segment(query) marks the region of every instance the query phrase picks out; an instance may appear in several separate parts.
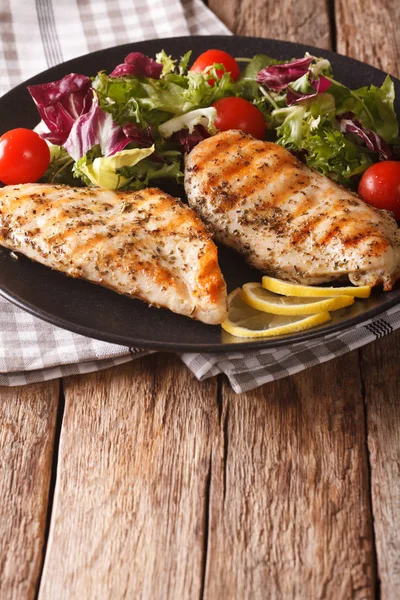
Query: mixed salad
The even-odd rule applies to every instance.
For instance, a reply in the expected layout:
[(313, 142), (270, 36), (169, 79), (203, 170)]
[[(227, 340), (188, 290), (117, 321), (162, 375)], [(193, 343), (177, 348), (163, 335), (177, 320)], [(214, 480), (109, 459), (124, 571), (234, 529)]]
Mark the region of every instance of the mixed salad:
[(191, 51), (177, 60), (162, 51), (152, 58), (138, 52), (131, 53), (109, 73), (102, 71), (92, 78), (74, 72), (57, 81), (28, 87), (29, 92), (37, 107), (41, 120), (34, 132), (22, 129), (13, 130), (0, 137), (0, 180), (7, 184), (40, 181), (75, 185), (94, 185), (109, 189), (135, 190), (164, 181), (183, 182), (183, 155), (202, 140), (222, 130), (241, 129), (257, 138), (273, 141), (285, 147), (308, 165), (347, 187), (357, 189), (365, 200), (382, 208), (391, 209), (400, 220), (400, 165), (398, 121), (394, 109), (394, 83), (388, 75), (380, 88), (372, 85), (353, 90), (336, 80), (329, 61), (306, 53), (304, 57), (284, 62), (259, 53), (251, 59), (235, 58), (220, 50), (208, 50), (191, 65)]

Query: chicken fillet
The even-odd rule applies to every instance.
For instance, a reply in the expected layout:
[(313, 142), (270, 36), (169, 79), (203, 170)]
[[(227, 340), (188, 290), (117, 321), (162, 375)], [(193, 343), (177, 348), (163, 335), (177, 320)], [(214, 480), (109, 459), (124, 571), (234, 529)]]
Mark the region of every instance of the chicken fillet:
[(118, 192), (89, 188), (74, 188), (58, 185), (25, 184), (0, 188), (0, 244), (10, 250), (20, 252), (30, 258), (73, 277), (83, 278), (121, 293), (199, 320), (211, 324), (220, 324), (226, 316), (226, 286), (218, 264), (217, 249), (200, 219), (193, 211), (178, 200), (155, 188), (132, 192)]
[(257, 140), (239, 131), (222, 132), (199, 143), (186, 158), (185, 187), (190, 206), (194, 208), (214, 234), (217, 241), (235, 249), (245, 256), (249, 264), (268, 274), (302, 284), (315, 284), (348, 278), (355, 285), (382, 285), (389, 291), (400, 276), (400, 236), (398, 227), (391, 213), (373, 208), (362, 201), (358, 196), (304, 165), (285, 149), (276, 144)]

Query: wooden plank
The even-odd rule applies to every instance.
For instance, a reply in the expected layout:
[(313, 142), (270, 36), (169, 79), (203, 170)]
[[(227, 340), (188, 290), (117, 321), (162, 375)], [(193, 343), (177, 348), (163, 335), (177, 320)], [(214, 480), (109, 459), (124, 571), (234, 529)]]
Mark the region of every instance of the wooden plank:
[(223, 418), (225, 434), (213, 455), (209, 536), (206, 573), (205, 598), (244, 598), (261, 599), (304, 598), (365, 599), (374, 597), (374, 554), (365, 447), (364, 417), (360, 382), (353, 370), (357, 365), (353, 357), (345, 356), (287, 379), (269, 384), (250, 393), (235, 396), (227, 385), (223, 392)]
[(218, 425), (218, 409), (216, 401), (216, 381), (199, 384), (176, 357), (154, 356), (96, 374), (68, 379), (65, 385), (65, 411), (59, 451), (59, 464), (48, 547), (39, 598), (53, 600), (63, 589), (63, 598), (113, 598), (192, 599), (200, 596), (204, 567), (203, 563), (212, 435)]
[(323, 48), (329, 48), (331, 44), (331, 35), (329, 17), (326, 0), (309, 0), (305, 2), (290, 0), (281, 0), (277, 2), (273, 0), (224, 0), (208, 0), (208, 6), (227, 26), (235, 34), (249, 36), (253, 35), (268, 38), (299, 42)]
[[(381, 596), (384, 600), (398, 597), (400, 585), (400, 439), (400, 397), (399, 393), (400, 375), (397, 367), (400, 357), (399, 346), (400, 334), (396, 333), (367, 347), (361, 351), (362, 361), (362, 370), (365, 382), (365, 397), (367, 404), (368, 443), (370, 454), (372, 493), (372, 502)], [(400, 41), (398, 33), (398, 25), (400, 21), (400, 4), (393, 0), (354, 0), (351, 5), (343, 0), (338, 0), (336, 7), (337, 18), (339, 23), (337, 43), (339, 52), (344, 53), (382, 69), (398, 77), (400, 76)], [(362, 36), (355, 33), (362, 31)]]
[(398, 77), (400, 73), (399, 61), (400, 53), (399, 24), (400, 20), (400, 3), (396, 0), (353, 0), (349, 2), (345, 0), (336, 0), (335, 4), (337, 27), (337, 51), (372, 65)]
[(365, 382), (365, 394), (367, 405), (368, 443), (370, 454), (372, 489), (372, 501), (381, 595), (382, 600), (389, 600), (398, 597), (400, 586), (400, 395), (400, 376), (398, 367), (400, 360), (400, 331), (368, 346), (362, 353), (363, 359), (362, 363)]
[(15, 388), (0, 387), (0, 583), (0, 597), (4, 600), (28, 600), (35, 597), (42, 564), (46, 525), (48, 497), (51, 473), (52, 458), (58, 403), (58, 381)]
[[(206, 571), (205, 597), (262, 598), (373, 598), (375, 585), (374, 550), (365, 435), (365, 418), (357, 352), (236, 398), (227, 385), (223, 386), (223, 431), (218, 449), (213, 454), (210, 517)], [(307, 43), (326, 48), (330, 47), (328, 2), (273, 2), (231, 0), (222, 4), (212, 0), (210, 5), (236, 33), (265, 36)]]

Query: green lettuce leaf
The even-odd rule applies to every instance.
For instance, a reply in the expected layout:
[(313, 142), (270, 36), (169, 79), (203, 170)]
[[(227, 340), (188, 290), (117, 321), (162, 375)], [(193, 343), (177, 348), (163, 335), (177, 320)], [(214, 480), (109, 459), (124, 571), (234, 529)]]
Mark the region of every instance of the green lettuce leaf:
[(318, 95), (315, 99), (286, 108), (274, 110), (272, 114), (277, 135), (277, 142), (290, 150), (303, 153), (307, 165), (328, 176), (336, 181), (349, 186), (355, 186), (356, 178), (366, 170), (375, 160), (370, 151), (345, 136), (341, 133), (335, 118), (335, 104), (333, 96), (329, 93)]
[[(313, 76), (316, 77), (321, 76), (319, 75), (330, 76), (331, 74), (331, 64), (329, 60), (321, 57), (314, 57), (314, 60), (311, 64), (309, 68)], [(311, 56), (307, 51), (304, 56)]]
[[(161, 52), (157, 53), (155, 58), (157, 62), (163, 65), (162, 78), (169, 74), (174, 74), (176, 70), (177, 60), (174, 59), (163, 50)], [(190, 50), (180, 58), (178, 65), (178, 72), (180, 76), (184, 75), (187, 70), (189, 61), (191, 57), (192, 51)]]
[(72, 186), (76, 185), (73, 172), (74, 160), (63, 147), (47, 142), (50, 150), (50, 163), (45, 173), (40, 180), (41, 182), (45, 182), (57, 184), (72, 185)]
[(394, 84), (388, 76), (381, 86), (366, 86), (354, 91), (332, 78), (330, 62), (322, 58), (315, 58), (310, 66), (311, 72), (291, 83), (292, 90), (306, 94), (315, 89), (311, 79), (324, 74), (332, 83), (327, 92), (308, 99), (303, 99), (292, 106), (287, 106), (287, 89), (275, 92), (256, 83), (257, 74), (263, 69), (280, 62), (264, 54), (258, 54), (248, 61), (238, 80), (234, 82), (223, 66), (217, 63), (206, 73), (198, 73), (188, 70), (191, 50), (177, 60), (162, 50), (155, 59), (164, 66), (159, 80), (134, 76), (112, 77), (101, 71), (92, 81), (102, 109), (110, 114), (119, 125), (133, 123), (146, 130), (154, 140), (153, 149), (126, 148), (114, 163), (101, 156), (100, 148), (96, 146), (75, 164), (63, 149), (54, 150), (44, 180), (67, 184), (73, 176), (88, 185), (98, 185), (112, 189), (139, 189), (158, 179), (182, 181), (182, 148), (172, 134), (183, 129), (191, 130), (200, 123), (206, 126), (211, 135), (215, 132), (213, 103), (223, 97), (239, 96), (253, 103), (262, 113), (267, 125), (267, 138), (302, 156), (309, 166), (346, 185), (355, 185), (361, 173), (371, 164), (379, 158), (353, 135), (341, 132), (336, 116), (351, 111), (363, 125), (380, 136), (389, 144), (399, 144), (398, 124), (394, 109)]
[(380, 88), (373, 85), (362, 87), (356, 90), (352, 90), (337, 81), (332, 79), (332, 84), (328, 91), (334, 96), (336, 103), (336, 110), (337, 114), (343, 113), (349, 111), (353, 112), (362, 123), (366, 127), (372, 130), (383, 138), (387, 143), (396, 143), (399, 133), (398, 124), (394, 106), (395, 91), (393, 82), (388, 75)]
[(322, 127), (318, 127), (313, 131), (309, 133), (303, 145), (307, 149), (306, 160), (308, 166), (315, 169), (336, 181), (351, 187), (355, 186), (356, 180), (352, 181), (364, 172), (375, 160), (367, 150), (362, 148), (348, 139), (337, 129), (332, 126), (327, 126), (326, 124)]
[[(137, 77), (111, 77), (103, 72), (98, 73), (92, 84), (98, 94), (101, 108), (112, 115), (114, 120), (121, 125), (134, 121), (142, 127), (150, 125), (157, 127), (174, 116), (180, 115), (195, 109), (209, 106), (215, 101), (227, 95), (232, 95), (233, 83), (230, 74), (225, 72), (220, 79), (216, 73), (217, 69), (225, 70), (223, 65), (215, 65), (209, 72), (205, 73), (188, 72), (186, 76), (170, 72), (159, 80)], [(209, 84), (209, 80), (214, 80), (214, 85)], [(189, 58), (183, 57), (184, 62)]]
[(310, 132), (327, 123), (329, 128), (335, 115), (335, 103), (333, 97), (328, 93), (319, 95), (311, 100), (288, 107), (276, 109), (272, 112), (273, 125), (276, 129), (278, 139), (277, 141), (283, 145), (298, 150), (305, 149), (306, 139)]
[(183, 173), (181, 170), (181, 153), (175, 153), (178, 154), (172, 162), (158, 163), (155, 162), (150, 159), (145, 159), (139, 162), (134, 167), (126, 167), (120, 170), (121, 175), (128, 179), (128, 183), (122, 188), (133, 190), (141, 189), (146, 187), (154, 181), (166, 179), (179, 183), (183, 183)]
[(302, 149), (304, 139), (306, 131), (306, 124), (304, 123), (305, 109), (302, 105), (296, 105), (295, 106), (274, 110), (273, 115), (276, 131), (278, 137), (277, 142), (286, 147), (297, 150)]
[(262, 54), (256, 54), (251, 60), (246, 67), (242, 72), (238, 80), (238, 84), (248, 81), (255, 81), (257, 74), (263, 69), (267, 67), (278, 63), (278, 61), (266, 55)]
[[(247, 65), (236, 82), (234, 87), (235, 91), (235, 95), (240, 96), (250, 101), (252, 101), (261, 109), (266, 107), (265, 100), (260, 90), (260, 84), (256, 82), (256, 77), (260, 70), (279, 62), (266, 55), (257, 53)], [(257, 101), (259, 102), (260, 106), (258, 106)]]
[(99, 72), (93, 81), (93, 86), (97, 91), (101, 108), (112, 115), (114, 120), (121, 125), (131, 122), (143, 126), (145, 125), (137, 98), (141, 92), (140, 85), (140, 80), (137, 78), (117, 77), (113, 78), (103, 72)]
[(155, 58), (156, 62), (162, 64), (163, 66), (163, 70), (161, 75), (164, 76), (169, 73), (174, 72), (176, 67), (176, 60), (172, 59), (172, 58), (169, 54), (168, 56), (164, 50), (160, 51), (162, 52), (157, 53)]
[(189, 62), (192, 54), (192, 50), (190, 50), (184, 54), (180, 59), (178, 67), (180, 75), (184, 75), (187, 71)]
[(217, 132), (214, 122), (217, 115), (217, 110), (213, 107), (203, 108), (197, 109), (171, 119), (159, 126), (159, 131), (163, 138), (167, 139), (175, 133), (184, 129), (188, 129), (191, 134), (195, 126), (199, 124), (205, 127), (210, 134), (213, 135)]
[(151, 155), (154, 151), (154, 145), (149, 148), (137, 148), (120, 151), (110, 157), (97, 157), (91, 162), (87, 155), (83, 157), (76, 163), (75, 170), (76, 175), (84, 176), (85, 180), (89, 180), (91, 184), (106, 189), (115, 190), (127, 185), (130, 180), (119, 172), (124, 167), (131, 167)]
[(93, 87), (97, 90), (101, 108), (112, 115), (114, 120), (121, 125), (131, 122), (138, 123), (142, 128), (151, 125), (157, 126), (169, 118), (171, 114), (178, 114), (182, 112), (184, 103), (182, 86), (168, 80), (169, 75), (162, 79), (158, 80), (135, 77), (111, 77), (104, 73), (98, 73), (93, 82)]
[[(187, 112), (198, 108), (210, 106), (214, 102), (223, 97), (227, 96), (234, 95), (234, 83), (229, 72), (225, 72), (225, 67), (221, 64), (216, 64), (206, 73), (201, 73), (189, 71), (185, 79), (187, 83), (187, 87), (183, 94), (184, 102), (182, 112)], [(223, 72), (222, 76), (217, 74), (217, 71)], [(210, 85), (209, 81), (213, 81), (213, 85)]]

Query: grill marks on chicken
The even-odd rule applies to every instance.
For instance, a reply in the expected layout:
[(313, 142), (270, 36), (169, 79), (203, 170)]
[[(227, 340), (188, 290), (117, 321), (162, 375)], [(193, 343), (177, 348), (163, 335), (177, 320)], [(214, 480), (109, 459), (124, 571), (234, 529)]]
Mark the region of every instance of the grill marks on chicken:
[(30, 258), (73, 277), (83, 278), (129, 296), (139, 298), (151, 304), (168, 308), (177, 313), (193, 317), (206, 323), (215, 324), (222, 322), (226, 315), (226, 286), (218, 264), (217, 249), (201, 220), (190, 208), (158, 189), (152, 188), (135, 192), (115, 192), (104, 190), (40, 184), (7, 186), (0, 190), (0, 244), (11, 250), (21, 252)]
[(195, 209), (215, 236), (216, 240), (241, 252), (250, 264), (266, 273), (301, 283), (316, 284), (346, 278), (356, 285), (383, 285), (385, 290), (389, 290), (400, 275), (400, 235), (395, 221), (390, 214), (367, 205), (355, 194), (336, 184), (326, 177), (314, 172), (277, 144), (260, 141), (238, 131), (226, 131), (203, 141), (194, 148), (186, 159), (185, 188), (190, 206)]

